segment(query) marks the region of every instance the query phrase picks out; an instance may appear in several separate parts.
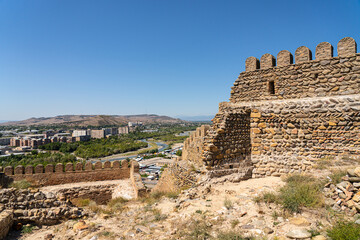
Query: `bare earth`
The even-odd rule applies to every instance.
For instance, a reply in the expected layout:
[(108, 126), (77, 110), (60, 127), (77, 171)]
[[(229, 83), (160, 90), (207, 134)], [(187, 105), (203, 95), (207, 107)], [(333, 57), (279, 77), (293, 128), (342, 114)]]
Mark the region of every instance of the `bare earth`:
[[(190, 229), (194, 223), (192, 221), (199, 219), (206, 219), (212, 226), (212, 233), (232, 230), (247, 235), (265, 236), (269, 239), (274, 239), (275, 235), (279, 239), (286, 239), (286, 233), (294, 229), (317, 229), (328, 226), (328, 220), (318, 212), (305, 211), (299, 216), (295, 216), (295, 220), (302, 216), (306, 221), (300, 223), (281, 215), (281, 209), (274, 204), (268, 205), (255, 203), (252, 199), (262, 192), (274, 191), (285, 184), (280, 177), (269, 177), (260, 179), (252, 179), (236, 183), (228, 182), (221, 178), (212, 180), (192, 189), (186, 190), (176, 199), (164, 197), (157, 203), (149, 205), (140, 201), (129, 201), (122, 211), (111, 216), (107, 214), (96, 214), (83, 221), (89, 227), (83, 230), (74, 230), (73, 226), (77, 221), (69, 221), (56, 226), (44, 227), (20, 238), (29, 240), (36, 239), (43, 239), (48, 234), (52, 234), (55, 239), (148, 239), (181, 239), (181, 232), (185, 229)], [(224, 205), (225, 200), (232, 204), (228, 210)], [(274, 233), (268, 233), (269, 228)]]

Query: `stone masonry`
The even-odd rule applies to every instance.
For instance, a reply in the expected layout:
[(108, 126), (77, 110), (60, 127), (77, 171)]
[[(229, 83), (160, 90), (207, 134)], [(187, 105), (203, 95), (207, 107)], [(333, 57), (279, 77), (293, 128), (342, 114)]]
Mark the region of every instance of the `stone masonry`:
[(189, 137), (185, 140), (183, 149), (182, 154), (182, 158), (192, 162), (193, 163), (197, 165), (202, 164), (201, 158), (201, 154), (203, 150), (203, 144), (205, 135), (206, 136), (207, 132), (210, 128), (210, 125), (201, 125), (203, 126), (197, 128), (194, 132), (191, 133)]
[(4, 174), (12, 181), (26, 180), (36, 186), (46, 186), (70, 183), (99, 181), (110, 180), (125, 179), (130, 178), (130, 168), (127, 160), (120, 161), (112, 161), (114, 162), (106, 161), (103, 163), (99, 161), (93, 163), (87, 161), (84, 165), (82, 162), (72, 163), (68, 163), (65, 165), (59, 163), (55, 165), (49, 164), (44, 167), (44, 166), (40, 164), (36, 166), (29, 165), (25, 167), (21, 165), (14, 167), (10, 166), (4, 167)]
[(277, 57), (277, 66), (275, 57), (269, 54), (264, 54), (260, 60), (250, 56), (246, 61), (245, 66), (246, 71), (241, 73), (232, 87), (230, 101), (220, 103), (218, 112), (213, 120), (213, 124), (202, 139), (202, 147), (197, 150), (199, 143), (193, 144), (191, 138), (185, 142), (183, 159), (188, 159), (188, 153), (197, 151), (198, 159), (202, 161), (208, 169), (211, 176), (218, 176), (237, 173), (244, 178), (254, 177), (277, 176), (295, 171), (299, 172), (309, 170), (316, 161), (325, 157), (357, 157), (360, 151), (360, 54), (356, 53), (357, 47), (354, 39), (347, 37), (339, 41), (337, 48), (338, 57), (334, 57), (332, 44), (325, 42), (318, 44), (313, 61), (311, 51), (305, 46), (299, 47), (295, 52), (295, 64), (292, 54), (287, 50), (280, 51)]

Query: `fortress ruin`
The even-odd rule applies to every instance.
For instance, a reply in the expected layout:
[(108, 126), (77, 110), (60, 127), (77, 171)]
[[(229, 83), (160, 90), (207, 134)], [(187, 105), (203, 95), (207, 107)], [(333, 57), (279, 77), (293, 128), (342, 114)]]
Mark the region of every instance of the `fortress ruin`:
[(332, 45), (326, 41), (317, 45), (314, 60), (312, 60), (312, 52), (305, 46), (299, 47), (295, 52), (295, 63), (293, 63), (293, 55), (287, 50), (280, 51), (277, 56), (277, 65), (275, 57), (269, 54), (264, 54), (260, 60), (254, 57), (247, 58), (245, 64), (245, 72), (240, 73), (232, 88), (230, 102), (223, 102), (219, 104), (219, 111), (214, 118), (212, 126), (204, 126), (193, 133), (184, 143), (183, 159), (198, 165), (205, 165), (211, 176), (221, 176), (237, 172), (241, 178), (272, 176), (278, 176), (296, 171), (300, 172), (309, 170), (317, 160), (328, 157), (343, 157), (360, 156), (360, 55), (357, 51), (357, 46), (354, 38), (346, 37), (339, 41), (337, 48), (338, 56), (334, 57)]

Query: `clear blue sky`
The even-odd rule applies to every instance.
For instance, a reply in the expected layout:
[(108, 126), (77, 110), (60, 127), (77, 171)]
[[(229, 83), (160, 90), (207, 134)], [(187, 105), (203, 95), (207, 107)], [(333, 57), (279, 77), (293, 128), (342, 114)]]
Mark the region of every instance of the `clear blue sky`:
[(52, 116), (63, 114), (130, 114), (153, 113), (173, 116), (180, 115), (208, 115), (217, 113), (219, 102), (228, 101), (230, 94), (230, 88), (240, 72), (244, 70), (245, 59), (250, 56), (260, 58), (262, 54), (270, 53), (275, 56), (281, 50), (285, 49), (294, 53), (297, 47), (304, 45), (308, 47), (314, 52), (317, 44), (323, 41), (328, 41), (334, 46), (335, 54), (337, 42), (343, 37), (352, 36), (360, 45), (360, 0), (318, 0), (278, 1), (260, 0), (256, 1), (226, 0), (124, 0), (0, 0), (0, 65), (1, 101), (0, 120), (19, 120), (31, 117)]

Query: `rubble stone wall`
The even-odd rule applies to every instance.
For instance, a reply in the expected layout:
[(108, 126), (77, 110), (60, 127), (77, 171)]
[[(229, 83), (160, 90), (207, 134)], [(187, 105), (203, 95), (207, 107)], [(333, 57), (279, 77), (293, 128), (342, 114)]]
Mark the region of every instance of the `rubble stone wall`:
[(0, 214), (1, 216), (10, 210), (13, 215), (11, 220), (4, 220), (10, 227), (13, 221), (15, 222), (28, 223), (32, 223), (40, 225), (50, 225), (55, 224), (64, 219), (75, 218), (84, 216), (83, 210), (73, 206), (70, 202), (58, 199), (53, 193), (44, 193), (41, 191), (35, 191), (26, 189), (22, 190), (18, 190), (14, 188), (0, 189)]
[(201, 125), (203, 126), (197, 128), (195, 131), (190, 134), (189, 138), (186, 139), (182, 150), (182, 159), (185, 159), (197, 165), (202, 163), (202, 155), (204, 138), (210, 128), (210, 125)]
[(10, 166), (4, 168), (4, 174), (14, 181), (24, 180), (24, 179), (37, 186), (45, 186), (63, 184), (67, 183), (86, 182), (96, 181), (113, 180), (129, 178), (130, 176), (130, 169), (126, 160), (121, 161), (121, 165), (119, 161), (111, 162), (107, 161), (103, 163), (97, 162), (93, 165), (90, 161), (85, 164), (79, 162), (75, 164), (67, 163), (65, 166), (60, 163), (55, 166), (50, 164), (45, 166), (41, 165), (37, 165), (36, 167), (30, 166), (18, 166), (14, 168)]
[(316, 47), (315, 60), (312, 60), (312, 52), (305, 46), (299, 47), (295, 52), (295, 64), (293, 64), (293, 56), (289, 51), (283, 50), (277, 56), (277, 67), (275, 57), (269, 54), (263, 55), (260, 61), (254, 57), (247, 58), (245, 65), (246, 71), (241, 73), (232, 88), (229, 102), (220, 103), (218, 113), (213, 120), (213, 124), (203, 139), (203, 151), (198, 153), (212, 176), (219, 176), (237, 172), (243, 178), (251, 177), (274, 176), (296, 171), (305, 171), (311, 168), (316, 160), (329, 156), (335, 157), (359, 155), (360, 122), (360, 54), (356, 52), (356, 42), (351, 38), (347, 37), (339, 41), (337, 48), (338, 56), (333, 58), (333, 48), (330, 43), (323, 42)]

